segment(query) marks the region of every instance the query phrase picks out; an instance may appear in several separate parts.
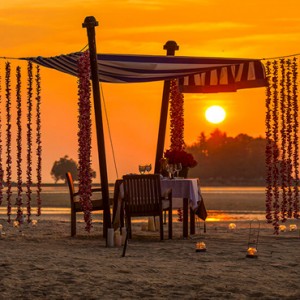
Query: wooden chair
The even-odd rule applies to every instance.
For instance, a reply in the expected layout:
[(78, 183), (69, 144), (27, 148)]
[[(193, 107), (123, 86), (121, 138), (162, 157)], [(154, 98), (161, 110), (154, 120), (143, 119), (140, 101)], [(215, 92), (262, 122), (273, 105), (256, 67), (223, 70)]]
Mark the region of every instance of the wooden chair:
[(158, 216), (160, 225), (160, 239), (163, 240), (163, 203), (164, 199), (167, 203), (168, 215), (168, 234), (169, 239), (172, 239), (172, 190), (169, 190), (166, 196), (168, 197), (163, 197), (161, 193), (160, 178), (160, 174), (152, 174), (148, 175), (127, 175), (123, 176), (124, 194), (125, 213), (125, 217), (127, 222), (128, 238), (132, 238), (131, 225), (131, 217), (152, 216)]
[[(76, 234), (76, 213), (79, 212), (83, 212), (83, 210), (79, 201), (79, 193), (75, 192), (73, 179), (71, 173), (67, 171), (66, 176), (67, 180), (70, 194), (71, 210), (71, 236), (75, 236)], [(103, 210), (103, 203), (102, 199), (92, 199), (93, 211)], [(101, 192), (101, 188), (93, 188), (91, 193), (100, 192)], [(104, 224), (103, 225), (103, 234), (105, 237), (106, 231)]]

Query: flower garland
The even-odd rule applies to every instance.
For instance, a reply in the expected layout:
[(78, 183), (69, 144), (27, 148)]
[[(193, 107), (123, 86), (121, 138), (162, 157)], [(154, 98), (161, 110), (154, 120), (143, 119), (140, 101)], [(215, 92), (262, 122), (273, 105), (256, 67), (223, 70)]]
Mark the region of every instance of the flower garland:
[(41, 132), (41, 83), (40, 68), (37, 64), (36, 69), (36, 74), (35, 78), (36, 84), (36, 141), (37, 149), (36, 147), (37, 161), (36, 171), (37, 173), (37, 216), (41, 216), (41, 206), (42, 202), (41, 199), (41, 195), (42, 187), (41, 189), (42, 177), (42, 153)]
[(299, 153), (298, 134), (299, 130), (298, 113), (299, 108), (298, 101), (298, 94), (297, 81), (298, 73), (297, 62), (297, 58), (295, 57), (293, 58), (292, 69), (292, 87), (293, 107), (292, 109), (294, 113), (294, 120), (293, 118), (294, 126), (293, 130), (294, 150), (293, 161), (295, 177), (294, 192), (294, 199), (293, 214), (294, 218), (299, 218)]
[(287, 150), (286, 152), (287, 134), (286, 125), (287, 113), (286, 115), (287, 110), (285, 100), (285, 83), (286, 79), (285, 72), (285, 60), (281, 58), (280, 63), (281, 74), (280, 87), (281, 87), (280, 92), (280, 101), (281, 123), (281, 131), (280, 129), (281, 137), (281, 160), (280, 165), (281, 185), (282, 193), (281, 214), (281, 218), (284, 223), (286, 221), (287, 205), (287, 175), (288, 167), (286, 163), (287, 161)]
[(265, 125), (266, 123), (266, 147), (265, 151), (266, 165), (266, 218), (268, 223), (272, 223), (272, 175), (273, 171), (272, 156), (272, 142), (271, 119), (271, 102), (272, 98), (271, 87), (271, 63), (269, 60), (266, 64), (266, 75), (268, 79), (268, 84), (266, 90), (266, 120)]
[[(0, 115), (0, 205), (2, 204), (3, 200), (3, 182), (4, 174), (3, 170), (2, 155), (3, 148), (2, 147), (2, 122), (1, 113)], [(1, 76), (1, 72), (0, 75), (0, 107), (2, 103), (2, 87), (1, 83), (2, 79)]]
[[(182, 93), (180, 93), (177, 80), (175, 79), (170, 82), (170, 140), (171, 144), (170, 145), (170, 149), (165, 152), (164, 156), (168, 159), (169, 163), (177, 163), (171, 159), (176, 151), (179, 160), (178, 163), (180, 162), (182, 163), (181, 159), (185, 156), (184, 145), (184, 98)], [(178, 221), (183, 222), (183, 212), (181, 208), (177, 208)]]
[(171, 137), (170, 138), (171, 143), (170, 148), (172, 150), (176, 150), (180, 151), (184, 149), (184, 96), (179, 90), (178, 84), (177, 80), (172, 80), (170, 84), (170, 133)]
[(287, 178), (288, 188), (288, 209), (287, 214), (288, 218), (291, 218), (292, 214), (293, 193), (292, 190), (292, 172), (291, 168), (292, 168), (293, 146), (292, 133), (293, 135), (292, 118), (292, 102), (291, 81), (291, 61), (289, 58), (286, 62), (287, 67), (286, 82), (287, 108), (287, 120), (286, 118), (287, 126), (287, 154), (288, 160), (287, 158), (288, 168)]
[(22, 130), (21, 119), (22, 115), (21, 104), (21, 68), (18, 66), (16, 69), (16, 98), (17, 106), (16, 104), (17, 112), (17, 118), (16, 122), (17, 126), (17, 136), (16, 140), (17, 146), (17, 195), (16, 199), (17, 211), (17, 215), (16, 220), (21, 224), (23, 223), (22, 196), (22, 171), (21, 167), (22, 157)]
[(280, 201), (279, 196), (279, 171), (278, 167), (279, 161), (278, 135), (279, 130), (278, 129), (278, 88), (278, 62), (276, 59), (273, 63), (273, 108), (272, 112), (273, 124), (273, 139), (274, 143), (273, 150), (273, 179), (274, 199), (273, 204), (274, 212), (273, 225), (276, 233), (278, 233), (279, 227), (279, 211), (280, 207), (279, 202)]
[(91, 169), (91, 103), (90, 98), (91, 94), (90, 73), (90, 63), (89, 52), (87, 51), (78, 59), (78, 93), (79, 99), (78, 103), (79, 109), (78, 125), (79, 129), (78, 135), (79, 153), (79, 191), (80, 201), (84, 214), (84, 218), (86, 225), (86, 231), (90, 232), (92, 225), (92, 217), (91, 210), (92, 212), (91, 194), (92, 196), (91, 187), (92, 182)]
[[(266, 220), (274, 225), (274, 233), (278, 235), (279, 227), (279, 221), (285, 222), (287, 219), (292, 217), (299, 218), (299, 157), (298, 134), (299, 128), (298, 115), (298, 89), (297, 85), (298, 77), (298, 70), (297, 59), (280, 59), (280, 74), (278, 71), (278, 61), (266, 62), (266, 72), (268, 80), (268, 85), (266, 91)], [(282, 197), (280, 199), (279, 180), (281, 180)], [(280, 173), (278, 173), (278, 167), (280, 163)], [(280, 110), (278, 113), (278, 101)], [(279, 160), (279, 152), (282, 153)], [(280, 85), (280, 92), (277, 91)]]
[(31, 221), (31, 198), (32, 192), (31, 188), (32, 184), (32, 99), (33, 91), (32, 93), (33, 88), (33, 84), (32, 63), (28, 61), (27, 70), (28, 74), (27, 91), (27, 168), (26, 172), (27, 178), (26, 185), (27, 189), (26, 193), (27, 197), (27, 222), (30, 223)]
[(7, 156), (6, 165), (6, 180), (7, 188), (6, 192), (7, 196), (7, 215), (8, 219), (7, 220), (9, 224), (11, 221), (11, 197), (12, 193), (11, 188), (12, 164), (11, 151), (11, 85), (10, 80), (11, 70), (11, 66), (9, 62), (6, 62), (5, 66), (6, 74), (5, 80), (6, 82), (6, 152)]

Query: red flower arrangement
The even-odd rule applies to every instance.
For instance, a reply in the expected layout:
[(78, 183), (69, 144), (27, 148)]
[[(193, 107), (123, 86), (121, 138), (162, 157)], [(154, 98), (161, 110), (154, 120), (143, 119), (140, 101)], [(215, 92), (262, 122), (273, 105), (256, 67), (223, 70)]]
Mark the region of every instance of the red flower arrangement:
[(164, 152), (164, 157), (169, 164), (181, 163), (182, 167), (186, 167), (191, 168), (196, 166), (197, 162), (192, 155), (184, 150), (184, 99), (183, 94), (179, 91), (178, 84), (177, 80), (172, 80), (170, 86), (170, 120), (171, 138), (171, 142), (170, 149)]
[(181, 163), (183, 168), (184, 167), (192, 168), (195, 167), (197, 165), (197, 161), (194, 158), (192, 154), (188, 153), (184, 150), (167, 150), (164, 152), (164, 156), (168, 161), (168, 163), (172, 164)]

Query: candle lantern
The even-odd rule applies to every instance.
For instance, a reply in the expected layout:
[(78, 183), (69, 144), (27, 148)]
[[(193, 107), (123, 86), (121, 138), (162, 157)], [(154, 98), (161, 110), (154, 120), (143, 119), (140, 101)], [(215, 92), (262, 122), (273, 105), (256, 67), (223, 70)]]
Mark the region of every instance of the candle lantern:
[(279, 231), (284, 232), (286, 231), (286, 226), (284, 225), (280, 225), (279, 227)]
[(289, 226), (289, 230), (292, 231), (296, 231), (297, 229), (297, 225), (295, 224), (290, 224)]
[(32, 220), (31, 222), (32, 226), (36, 226), (37, 224), (37, 220)]
[(232, 231), (236, 229), (236, 224), (232, 223), (231, 222), (228, 226), (228, 228), (231, 232)]
[(247, 255), (245, 255), (249, 258), (257, 258), (257, 249), (253, 247), (249, 247), (247, 250)]
[(13, 224), (14, 227), (17, 228), (19, 227), (19, 221), (14, 221)]
[(258, 219), (250, 221), (249, 230), (248, 245), (246, 258), (257, 258), (258, 241), (260, 228), (260, 222)]
[(196, 245), (196, 252), (205, 252), (206, 250), (206, 244), (203, 242), (197, 242)]

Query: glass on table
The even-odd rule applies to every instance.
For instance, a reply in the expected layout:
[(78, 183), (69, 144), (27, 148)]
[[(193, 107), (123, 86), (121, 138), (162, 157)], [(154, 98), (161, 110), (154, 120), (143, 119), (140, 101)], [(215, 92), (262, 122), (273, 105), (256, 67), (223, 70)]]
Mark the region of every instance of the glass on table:
[(139, 165), (139, 171), (141, 175), (144, 174), (145, 174), (146, 168), (146, 166), (144, 165)]
[(152, 169), (152, 165), (151, 164), (147, 164), (146, 166), (145, 164), (145, 170), (149, 175), (149, 173)]
[(169, 178), (171, 179), (174, 178), (175, 167), (174, 164), (167, 164), (166, 169), (169, 174)]
[(179, 173), (182, 169), (182, 164), (180, 163), (176, 163), (175, 165), (175, 169), (177, 176), (178, 177), (179, 177)]

